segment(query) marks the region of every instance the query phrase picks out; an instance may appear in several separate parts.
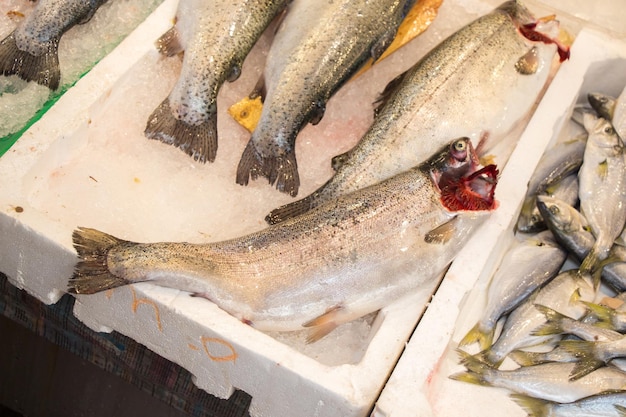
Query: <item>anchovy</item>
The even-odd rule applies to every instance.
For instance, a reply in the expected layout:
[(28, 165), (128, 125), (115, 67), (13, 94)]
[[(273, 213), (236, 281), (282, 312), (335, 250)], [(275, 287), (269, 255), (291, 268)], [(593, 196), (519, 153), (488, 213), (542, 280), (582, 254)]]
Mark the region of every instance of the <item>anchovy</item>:
[(469, 138), (461, 138), (447, 145), (426, 162), (386, 181), (338, 198), (303, 215), (253, 234), (221, 242), (203, 244), (173, 243), (140, 244), (119, 239), (93, 229), (80, 228), (72, 235), (80, 258), (68, 290), (80, 294), (92, 293), (123, 285), (144, 281), (203, 295), (231, 314), (261, 330), (292, 330), (308, 328), (313, 330), (310, 340), (317, 340), (340, 324), (377, 310), (441, 273), (472, 233), (497, 205), (494, 195), (498, 172), (493, 164), (478, 170), (478, 160)]
[(64, 33), (76, 25), (88, 22), (100, 6), (108, 0), (40, 0), (34, 9), (15, 30), (0, 42), (0, 70), (3, 75), (16, 75), (27, 81), (32, 81), (56, 91), (59, 86), (61, 75), (59, 66), (58, 49), (59, 42)]
[(176, 25), (162, 36), (156, 43), (163, 54), (172, 55), (184, 50), (182, 69), (178, 79), (169, 95), (154, 111), (148, 119), (145, 133), (147, 137), (178, 147), (196, 160), (203, 162), (215, 160), (217, 149), (217, 94), (225, 81), (234, 81), (239, 77), (244, 59), (268, 25), (284, 8), (289, 0), (181, 0), (178, 6)]
[(384, 99), (371, 126), (355, 147), (346, 154), (333, 177), (319, 189), (303, 199), (275, 209), (265, 219), (270, 223), (276, 223), (305, 211), (339, 195), (385, 179), (425, 159), (451, 137), (469, 136), (474, 138), (487, 137), (484, 149), (496, 146), (531, 109), (547, 80), (553, 58), (559, 52), (562, 60), (567, 58), (569, 51), (552, 38), (539, 30), (558, 29), (558, 22), (554, 21), (540, 25), (525, 7), (514, 1), (508, 1), (488, 14), (467, 25), (449, 37), (432, 50), (404, 74), (398, 77), (383, 94)]
[(308, 123), (316, 124), (322, 119), (327, 101), (370, 58), (377, 59), (391, 43), (404, 16), (415, 0), (338, 0), (332, 1), (309, 0), (293, 2), (270, 48), (264, 73), (264, 87), (267, 92), (259, 122), (241, 158), (237, 171), (236, 183), (247, 186), (250, 178), (266, 177), (279, 190), (293, 196), (297, 194), (300, 184), (295, 151), (295, 140), (300, 130)]

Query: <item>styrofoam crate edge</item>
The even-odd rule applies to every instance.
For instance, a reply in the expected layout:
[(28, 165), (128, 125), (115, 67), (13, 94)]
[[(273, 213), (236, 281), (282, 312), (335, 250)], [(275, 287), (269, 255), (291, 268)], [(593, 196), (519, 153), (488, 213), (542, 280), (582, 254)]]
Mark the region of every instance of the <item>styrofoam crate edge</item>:
[[(437, 380), (449, 376), (440, 367), (452, 344), (456, 345), (458, 339), (474, 324), (468, 321), (459, 327), (459, 313), (470, 306), (465, 305), (468, 294), (475, 285), (484, 285), (503, 255), (503, 250), (512, 238), (513, 227), (530, 177), (541, 155), (545, 150), (553, 136), (559, 133), (564, 122), (564, 117), (576, 101), (586, 73), (592, 64), (607, 60), (626, 57), (626, 45), (592, 29), (583, 29), (577, 37), (572, 49), (572, 59), (561, 68), (548, 89), (520, 140), (499, 183), (497, 191), (502, 204), (499, 210), (458, 255), (415, 332), (378, 401), (372, 415), (376, 417), (436, 416), (436, 402), (443, 401), (458, 403), (460, 399), (438, 399)], [(492, 388), (490, 394), (499, 392)]]
[[(50, 142), (49, 137), (62, 137), (67, 132), (72, 132), (89, 122), (89, 108), (97, 107), (98, 101), (132, 65), (146, 53), (154, 48), (153, 41), (170, 27), (178, 4), (178, 0), (165, 0), (157, 9), (71, 89), (36, 123), (29, 129), (3, 157), (0, 166), (0, 181), (11, 181), (20, 178), (26, 182), (41, 169), (41, 165), (63, 158), (64, 146), (71, 146), (61, 141)], [(30, 294), (47, 304), (55, 303), (64, 293), (68, 275), (68, 259), (75, 256), (71, 243), (71, 237), (54, 222), (22, 200), (22, 187), (0, 183), (3, 192), (0, 198), (0, 229), (2, 233), (1, 251), (5, 256), (0, 257), (0, 270), (6, 274), (14, 285), (27, 289)], [(20, 277), (26, 274), (35, 277), (26, 284)], [(14, 261), (16, 259), (29, 259), (29, 265)], [(49, 149), (52, 143), (58, 146), (60, 142), (60, 148)], [(7, 256), (12, 252), (17, 256)], [(32, 169), (37, 163), (37, 169)]]

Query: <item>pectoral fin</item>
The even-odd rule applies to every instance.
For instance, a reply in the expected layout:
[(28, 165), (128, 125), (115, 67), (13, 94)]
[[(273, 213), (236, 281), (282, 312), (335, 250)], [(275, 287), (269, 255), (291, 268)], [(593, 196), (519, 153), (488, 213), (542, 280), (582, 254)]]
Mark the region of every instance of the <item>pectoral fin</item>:
[(426, 234), (424, 239), (426, 243), (440, 244), (444, 244), (448, 242), (452, 237), (456, 229), (456, 225), (458, 217), (456, 216), (444, 224), (443, 224), (433, 229)]
[(177, 54), (183, 52), (183, 48), (180, 39), (178, 31), (174, 25), (171, 28), (158, 38), (156, 42), (155, 42), (157, 49), (161, 54), (169, 57)]
[(531, 75), (537, 72), (539, 63), (537, 55), (537, 51), (536, 47), (532, 47), (529, 51), (519, 58), (515, 65), (515, 68), (517, 72), (523, 75)]
[(307, 343), (312, 343), (317, 341), (327, 335), (332, 331), (340, 324), (346, 320), (341, 320), (341, 315), (345, 313), (343, 305), (338, 305), (331, 308), (321, 315), (303, 324), (303, 327), (307, 328), (311, 328), (311, 332), (307, 339)]
[(601, 180), (605, 180), (608, 174), (608, 164), (606, 160), (605, 160), (598, 164), (597, 170), (597, 174)]

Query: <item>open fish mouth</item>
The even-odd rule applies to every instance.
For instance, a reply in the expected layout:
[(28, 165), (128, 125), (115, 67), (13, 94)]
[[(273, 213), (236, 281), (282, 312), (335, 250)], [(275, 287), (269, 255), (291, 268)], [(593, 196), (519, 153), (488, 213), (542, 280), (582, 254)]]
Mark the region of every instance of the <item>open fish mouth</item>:
[(532, 42), (540, 42), (546, 44), (552, 44), (556, 45), (560, 61), (562, 62), (570, 58), (570, 48), (558, 39), (559, 29), (559, 22), (556, 20), (554, 14), (549, 16), (543, 17), (530, 22), (523, 22), (517, 19), (513, 19), (521, 35)]
[(491, 164), (469, 174), (456, 178), (442, 177), (438, 184), (441, 194), (441, 202), (449, 211), (475, 211), (492, 210), (497, 207), (497, 202), (495, 199), (495, 190), (497, 183), (499, 172), (495, 164)]

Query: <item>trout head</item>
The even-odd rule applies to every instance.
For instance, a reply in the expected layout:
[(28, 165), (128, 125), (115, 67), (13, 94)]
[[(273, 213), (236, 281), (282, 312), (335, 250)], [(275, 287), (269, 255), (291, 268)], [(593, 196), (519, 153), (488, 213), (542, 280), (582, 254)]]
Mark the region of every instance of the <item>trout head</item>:
[(475, 150), (469, 138), (465, 137), (452, 141), (432, 158), (427, 163), (431, 178), (438, 189), (441, 201), (445, 208), (451, 211), (468, 211), (491, 210), (496, 209), (495, 191), (499, 170), (492, 164), (482, 168)]

